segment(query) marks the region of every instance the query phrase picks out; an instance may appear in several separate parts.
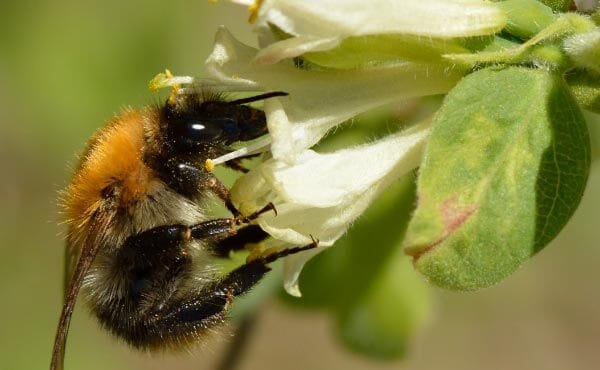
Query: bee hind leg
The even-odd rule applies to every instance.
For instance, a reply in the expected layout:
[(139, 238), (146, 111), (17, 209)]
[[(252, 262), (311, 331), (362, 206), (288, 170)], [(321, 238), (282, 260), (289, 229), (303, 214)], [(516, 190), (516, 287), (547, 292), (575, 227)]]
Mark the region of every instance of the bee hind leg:
[(271, 268), (267, 265), (280, 258), (316, 247), (316, 241), (306, 246), (291, 248), (260, 258), (250, 261), (228, 273), (225, 277), (205, 287), (198, 292), (191, 292), (173, 302), (166, 305), (167, 309), (160, 313), (157, 323), (160, 329), (174, 336), (177, 341), (190, 336), (194, 336), (207, 329), (217, 324), (224, 319), (231, 303), (235, 297), (245, 294), (257, 284)]
[(204, 279), (204, 284), (191, 286), (187, 283), (195, 281), (196, 277), (191, 269), (191, 258), (186, 252), (185, 241), (192, 239), (205, 239), (218, 238), (232, 232), (235, 225), (235, 218), (211, 220), (190, 226), (180, 225), (160, 226), (130, 237), (121, 248), (115, 262), (121, 270), (127, 271), (127, 279), (121, 282), (121, 294), (114, 296), (95, 309), (96, 313), (101, 322), (116, 335), (122, 338), (135, 347), (142, 349), (153, 349), (173, 347), (194, 342), (209, 329), (222, 322), (234, 298), (247, 292), (259, 282), (270, 269), (268, 264), (286, 256), (316, 247), (316, 242), (306, 246), (287, 249), (258, 257), (240, 266), (221, 278), (214, 276), (196, 276)]

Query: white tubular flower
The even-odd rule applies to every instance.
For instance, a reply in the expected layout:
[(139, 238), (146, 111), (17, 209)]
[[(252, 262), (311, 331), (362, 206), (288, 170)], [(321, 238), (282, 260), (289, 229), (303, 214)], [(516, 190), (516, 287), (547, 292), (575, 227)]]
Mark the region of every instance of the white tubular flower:
[(261, 227), (276, 239), (295, 245), (303, 245), (311, 242), (309, 235), (319, 239), (319, 249), (288, 257), (284, 262), (285, 288), (292, 295), (300, 296), (297, 284), (299, 273), (306, 262), (325, 247), (331, 246), (347, 229), (354, 220), (361, 215), (374, 199), (390, 184), (419, 165), (423, 146), (429, 131), (429, 120), (402, 132), (394, 134), (376, 142), (350, 149), (341, 150), (331, 153), (317, 153), (311, 150), (305, 150), (297, 158), (296, 164), (289, 165), (274, 158), (267, 160), (237, 181), (231, 192), (233, 201), (243, 210), (255, 210), (272, 201), (278, 212), (277, 216), (271, 215), (262, 216), (258, 222)]
[(271, 151), (274, 158), (293, 164), (297, 155), (318, 142), (331, 128), (363, 112), (395, 101), (415, 97), (445, 93), (451, 89), (462, 76), (461, 71), (449, 70), (445, 67), (438, 65), (419, 64), (410, 62), (376, 68), (349, 70), (328, 70), (312, 71), (295, 68), (291, 63), (279, 63), (275, 65), (258, 65), (252, 61), (259, 51), (237, 41), (226, 29), (221, 28), (217, 34), (214, 48), (206, 63), (208, 71), (217, 79), (226, 85), (235, 85), (244, 90), (251, 89), (267, 91), (283, 91), (288, 93), (289, 97), (270, 100), (265, 103), (265, 111), (268, 117), (268, 127), (272, 140)]
[(570, 56), (577, 66), (592, 71), (597, 74), (600, 74), (600, 28), (596, 28), (588, 32), (574, 35), (568, 38), (564, 42), (564, 48), (568, 55)]
[[(270, 135), (234, 152), (212, 160), (215, 165), (251, 153), (270, 152), (263, 163), (239, 179), (231, 190), (232, 199), (244, 215), (272, 202), (278, 211), (277, 215), (264, 214), (257, 221), (266, 232), (287, 245), (306, 245), (314, 237), (320, 241), (318, 249), (290, 256), (285, 259), (285, 288), (290, 294), (299, 295), (298, 276), (306, 261), (336, 241), (386, 187), (419, 165), (423, 146), (429, 133), (429, 121), (369, 144), (329, 153), (318, 153), (310, 149), (336, 126), (366, 111), (410, 98), (447, 93), (468, 72), (441, 60), (444, 53), (463, 49), (454, 38), (494, 34), (506, 24), (506, 16), (493, 3), (477, 0), (373, 0), (368, 2), (353, 0), (269, 0), (259, 1), (235, 0), (250, 6), (262, 49), (258, 50), (238, 42), (224, 27), (218, 30), (213, 51), (205, 63), (208, 71), (217, 82), (232, 90), (286, 92), (289, 96), (267, 99), (264, 108)], [(384, 36), (370, 46), (370, 54), (353, 49), (366, 63), (344, 68), (327, 68), (306, 58), (309, 68), (299, 68), (289, 59), (305, 53), (333, 49), (349, 37)], [(420, 57), (406, 58), (400, 53), (386, 59), (390, 46), (384, 42), (391, 34), (396, 42), (393, 47), (402, 49), (402, 45), (410, 45)], [(191, 82), (187, 78), (175, 77), (166, 72), (152, 81), (152, 87), (175, 86)], [(382, 60), (370, 64), (370, 55), (383, 55)], [(332, 59), (335, 65), (337, 54), (333, 53)]]
[(398, 62), (376, 67), (341, 70), (335, 69), (302, 69), (295, 67), (291, 61), (284, 61), (274, 64), (261, 64), (260, 51), (237, 41), (224, 27), (217, 34), (214, 48), (206, 63), (207, 69), (215, 79), (228, 86), (236, 86), (241, 90), (284, 91), (290, 96), (266, 100), (264, 109), (267, 117), (269, 137), (239, 151), (214, 159), (215, 165), (251, 152), (270, 151), (270, 157), (257, 168), (241, 177), (232, 188), (232, 199), (243, 213), (249, 213), (270, 202), (275, 205), (279, 215), (264, 215), (258, 221), (259, 225), (273, 237), (290, 245), (304, 245), (311, 242), (311, 236), (320, 240), (318, 249), (285, 258), (285, 289), (292, 295), (300, 295), (297, 283), (301, 269), (310, 258), (335, 242), (389, 184), (418, 166), (421, 158), (421, 150), (428, 133), (428, 122), (373, 143), (332, 153), (317, 153), (309, 149), (333, 128), (359, 114), (378, 107), (409, 98), (446, 93), (456, 84), (465, 72), (437, 63)]
[(374, 0), (367, 1), (361, 0), (265, 0), (259, 3), (256, 21), (256, 27), (260, 34), (268, 33), (271, 27), (275, 26), (292, 37), (264, 47), (256, 57), (258, 63), (268, 64), (275, 63), (283, 59), (297, 56), (310, 51), (322, 51), (334, 48), (345, 38), (353, 36), (396, 34), (442, 38), (478, 36), (492, 34), (502, 29), (506, 22), (505, 14), (492, 3), (479, 0)]

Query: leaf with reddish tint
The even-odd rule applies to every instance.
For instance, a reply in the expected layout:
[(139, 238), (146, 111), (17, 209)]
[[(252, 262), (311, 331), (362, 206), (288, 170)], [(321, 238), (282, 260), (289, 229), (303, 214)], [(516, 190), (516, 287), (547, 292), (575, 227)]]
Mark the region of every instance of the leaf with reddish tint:
[(590, 143), (585, 122), (578, 106), (561, 77), (549, 71), (511, 67), (480, 70), (463, 79), (447, 96), (435, 119), (418, 180), (418, 205), (409, 226), (405, 240), (406, 253), (412, 256), (416, 268), (437, 285), (457, 290), (471, 290), (495, 284), (516, 270), (522, 263), (549, 243), (565, 225), (579, 204), (587, 180), (590, 163)]

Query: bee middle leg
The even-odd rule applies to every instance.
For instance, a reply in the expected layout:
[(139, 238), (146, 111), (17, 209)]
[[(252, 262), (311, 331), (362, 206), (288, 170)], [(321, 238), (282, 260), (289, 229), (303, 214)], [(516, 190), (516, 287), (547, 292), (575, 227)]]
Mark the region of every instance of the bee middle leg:
[(148, 159), (163, 177), (163, 180), (180, 193), (193, 197), (198, 195), (205, 189), (211, 192), (223, 201), (225, 206), (231, 213), (235, 217), (240, 217), (241, 215), (239, 211), (232, 202), (229, 189), (213, 174), (198, 166), (177, 158), (172, 158), (163, 163), (160, 159), (154, 158)]

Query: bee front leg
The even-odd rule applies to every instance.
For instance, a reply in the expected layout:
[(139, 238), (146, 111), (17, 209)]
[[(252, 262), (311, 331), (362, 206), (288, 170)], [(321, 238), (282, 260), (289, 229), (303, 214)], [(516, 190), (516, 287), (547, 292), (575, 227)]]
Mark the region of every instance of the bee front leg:
[(239, 217), (240, 213), (238, 209), (233, 204), (229, 190), (217, 177), (209, 173), (206, 172), (204, 182), (211, 192), (221, 199), (224, 203), (225, 207), (229, 210), (234, 217)]

